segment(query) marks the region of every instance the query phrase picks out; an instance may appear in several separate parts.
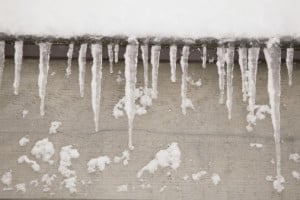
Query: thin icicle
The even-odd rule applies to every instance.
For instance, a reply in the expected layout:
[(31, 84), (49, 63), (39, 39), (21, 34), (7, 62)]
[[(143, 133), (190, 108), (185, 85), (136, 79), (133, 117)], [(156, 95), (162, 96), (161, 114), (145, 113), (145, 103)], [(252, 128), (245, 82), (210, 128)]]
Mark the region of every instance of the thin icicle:
[(136, 84), (137, 64), (138, 48), (138, 44), (137, 40), (133, 39), (131, 39), (128, 44), (126, 48), (126, 52), (124, 56), (125, 60), (125, 77), (126, 81), (125, 90), (125, 109), (127, 114), (128, 120), (128, 124), (129, 128), (128, 133), (128, 146), (130, 150), (133, 150), (134, 148), (132, 141), (132, 137), (133, 123), (136, 111), (135, 98)]
[(160, 54), (161, 46), (159, 45), (153, 45), (151, 48), (151, 55), (152, 73), (152, 97), (153, 99), (157, 99), (158, 92), (157, 90), (158, 74), (159, 64)]
[(148, 44), (145, 44), (141, 45), (142, 57), (144, 69), (144, 86), (146, 90), (148, 87), (148, 51), (149, 47), (148, 49)]
[(99, 128), (100, 107), (101, 93), (101, 89), (102, 69), (102, 45), (98, 43), (96, 43), (91, 45), (91, 51), (93, 60), (92, 71), (91, 91), (92, 93), (92, 107), (94, 115), (94, 117), (95, 131), (98, 132)]
[(247, 98), (248, 83), (247, 76), (247, 48), (245, 47), (239, 47), (238, 54), (239, 52), (239, 63), (241, 72), (242, 80), (242, 89), (243, 97), (243, 101), (246, 102)]
[(273, 187), (278, 191), (276, 192), (281, 192), (284, 188), (283, 183), (285, 182), (284, 178), (281, 173), (281, 159), (280, 136), (280, 107), (281, 85), (280, 83), (281, 81), (280, 73), (281, 69), (281, 50), (279, 45), (280, 43), (279, 39), (273, 38), (268, 41), (267, 46), (264, 50), (265, 58), (267, 63), (268, 69), (268, 86), (269, 100), (271, 108), (271, 113), (272, 123), (274, 131), (274, 135), (276, 151), (276, 170), (277, 174), (276, 178), (273, 183)]
[(72, 69), (71, 71), (71, 69), (72, 59), (74, 47), (74, 43), (73, 42), (69, 44), (69, 48), (67, 54), (68, 60), (67, 62), (66, 75), (68, 78), (71, 74)]
[(205, 68), (206, 68), (207, 60), (207, 48), (206, 44), (203, 44), (202, 47), (202, 67)]
[(171, 74), (171, 80), (172, 82), (176, 82), (176, 69), (177, 53), (177, 46), (175, 45), (171, 45), (170, 48), (170, 58)]
[(220, 104), (224, 104), (224, 100), (225, 78), (225, 55), (226, 51), (224, 47), (222, 46), (218, 47), (217, 48), (217, 62), (216, 64), (218, 68), (219, 82), (220, 97), (219, 102)]
[(44, 106), (45, 108), (44, 101), (45, 103), (45, 98), (47, 81), (49, 66), (50, 55), (51, 43), (47, 42), (42, 42), (44, 43), (39, 43), (40, 56), (39, 63), (39, 73), (38, 82), (39, 92), (39, 96), (41, 100), (40, 105), (40, 113), (43, 117), (45, 115)]
[(1, 90), (2, 80), (4, 68), (5, 58), (5, 41), (0, 41), (0, 88)]
[(108, 44), (107, 47), (108, 53), (109, 63), (109, 67), (110, 73), (113, 73), (113, 60), (114, 62), (113, 53), (114, 55), (113, 49), (113, 45), (112, 44)]
[(14, 46), (15, 50), (14, 58), (15, 64), (15, 74), (13, 86), (14, 88), (14, 94), (17, 95), (18, 95), (19, 91), (20, 81), (22, 65), (23, 51), (23, 42), (21, 39), (20, 41), (16, 41)]
[(115, 44), (114, 47), (114, 59), (115, 63), (118, 63), (118, 59), (119, 49), (119, 44)]
[(294, 48), (287, 48), (286, 62), (288, 73), (288, 82), (289, 86), (292, 86), (292, 80), (293, 66), (294, 52)]
[(79, 70), (79, 79), (80, 95), (82, 97), (84, 97), (85, 81), (86, 65), (86, 58), (87, 44), (85, 43), (83, 44), (81, 44), (79, 52), (78, 60)]
[(227, 99), (226, 104), (228, 111), (228, 119), (231, 119), (232, 107), (232, 101), (233, 87), (232, 83), (233, 77), (234, 59), (234, 47), (231, 46), (226, 49), (226, 58), (225, 56), (227, 67)]

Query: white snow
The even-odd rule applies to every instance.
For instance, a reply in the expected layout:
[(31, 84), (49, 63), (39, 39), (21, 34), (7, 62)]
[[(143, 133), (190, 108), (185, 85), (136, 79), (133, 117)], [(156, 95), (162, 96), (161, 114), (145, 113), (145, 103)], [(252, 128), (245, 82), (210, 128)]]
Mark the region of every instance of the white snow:
[(273, 188), (279, 193), (283, 191), (285, 187), (284, 188), (283, 184), (285, 181), (285, 180), (282, 175), (279, 176), (277, 175), (275, 180), (273, 182)]
[(50, 191), (51, 187), (50, 189), (51, 185), (52, 187), (53, 181), (58, 177), (54, 174), (50, 176), (49, 174), (44, 174), (41, 178), (41, 183), (45, 184), (43, 186), (43, 192), (47, 192)]
[(15, 186), (18, 193), (19, 191), (23, 193), (27, 192), (26, 191), (26, 184), (24, 183), (18, 183), (20, 184), (16, 184)]
[(189, 175), (185, 174), (187, 175), (185, 175), (181, 178), (184, 180), (188, 180), (189, 179)]
[(126, 150), (122, 152), (122, 156), (118, 157), (120, 156), (115, 156), (114, 158), (114, 162), (117, 163), (121, 162), (122, 161), (123, 161), (123, 165), (128, 165), (128, 161), (130, 160), (130, 154), (128, 150)]
[(168, 187), (165, 185), (161, 187), (159, 191), (160, 192), (162, 192)]
[(87, 164), (88, 170), (87, 168), (88, 172), (88, 173), (92, 173), (97, 171), (98, 170), (102, 172), (104, 170), (105, 170), (106, 165), (109, 165), (111, 162), (110, 158), (107, 156), (99, 156), (98, 158), (94, 158), (89, 160)]
[(157, 88), (158, 76), (159, 63), (160, 55), (161, 46), (159, 45), (153, 45), (151, 48), (151, 56), (152, 74), (152, 97), (153, 99), (157, 99), (158, 92)]
[[(256, 120), (258, 119), (260, 120), (265, 119), (265, 115), (267, 114), (271, 114), (271, 111), (269, 106), (267, 105), (254, 105), (253, 108), (250, 109), (250, 106), (247, 107), (247, 109), (249, 112), (246, 117), (247, 119), (248, 125), (246, 127), (247, 131), (250, 132), (253, 130), (253, 126), (256, 125)], [(250, 102), (250, 97), (249, 100)]]
[(51, 165), (52, 165), (54, 161), (52, 160), (51, 159), (55, 152), (54, 148), (53, 143), (48, 140), (48, 138), (44, 138), (44, 139), (37, 141), (31, 151), (31, 154), (37, 158), (37, 159), (41, 159), (45, 162), (47, 162)]
[(84, 43), (80, 45), (80, 48), (78, 57), (79, 73), (79, 79), (80, 95), (82, 97), (84, 97), (85, 81), (86, 65), (86, 55), (87, 47), (87, 43)]
[(29, 111), (24, 109), (22, 112), (22, 117), (24, 118), (28, 115)]
[(126, 184), (122, 185), (119, 185), (117, 188), (117, 192), (127, 192), (128, 190), (128, 185)]
[(300, 173), (299, 172), (294, 170), (293, 172), (292, 170), (292, 175), (295, 179), (300, 180)]
[(287, 53), (286, 58), (286, 62), (288, 73), (288, 80), (289, 86), (292, 86), (292, 80), (293, 66), (294, 52), (294, 48), (288, 48), (286, 49)]
[(72, 71), (72, 60), (74, 47), (74, 43), (73, 42), (69, 44), (69, 48), (67, 54), (67, 58), (68, 58), (67, 62), (66, 75), (68, 77), (71, 75)]
[(77, 177), (76, 176), (72, 176), (74, 177), (66, 178), (60, 183), (63, 185), (68, 189), (70, 193), (77, 193), (76, 185), (77, 179)]
[(40, 184), (39, 183), (37, 179), (32, 180), (30, 181), (30, 185), (34, 185), (32, 186), (36, 187)]
[(221, 180), (220, 176), (218, 174), (214, 173), (213, 173), (211, 177), (211, 179), (214, 185), (218, 185)]
[(238, 52), (239, 58), (239, 62), (241, 73), (242, 81), (242, 85), (243, 101), (246, 102), (247, 98), (248, 85), (247, 72), (247, 64), (248, 66), (247, 59), (247, 48), (245, 47), (239, 47)]
[(263, 147), (263, 144), (257, 143), (250, 143), (250, 147), (261, 148)]
[(172, 82), (176, 82), (176, 70), (177, 54), (177, 46), (175, 45), (171, 45), (170, 48), (170, 54), (169, 52), (170, 59), (171, 75), (171, 80)]
[(52, 124), (51, 125), (49, 129), (49, 134), (54, 134), (58, 133), (58, 129), (62, 124), (62, 122), (58, 121), (54, 121), (50, 123)]
[(232, 102), (233, 86), (232, 82), (233, 78), (234, 58), (234, 47), (229, 46), (231, 47), (226, 48), (225, 60), (227, 65), (227, 97), (226, 104), (228, 111), (228, 119), (231, 119), (232, 107)]
[(298, 153), (294, 153), (289, 155), (289, 160), (293, 160), (294, 162), (299, 163), (300, 161), (300, 155)]
[(23, 41), (21, 40), (17, 41), (16, 41), (14, 46), (15, 50), (14, 60), (15, 64), (15, 74), (13, 86), (14, 88), (14, 94), (17, 95), (19, 94), (19, 90), (21, 74), (22, 65), (23, 51)]
[(267, 175), (269, 176), (266, 176), (266, 181), (273, 182), (274, 181), (272, 176), (271, 175)]
[(18, 158), (18, 163), (20, 164), (25, 162), (26, 163), (30, 165), (31, 165), (31, 167), (35, 172), (40, 171), (40, 166), (36, 161), (32, 160), (31, 160), (25, 155), (23, 155)]
[(25, 136), (23, 137), (19, 140), (19, 144), (20, 146), (24, 146), (31, 141), (30, 140), (28, 137), (29, 136)]
[(5, 60), (5, 41), (0, 41), (0, 88), (1, 90), (2, 81), (3, 73), (5, 65), (4, 66)]
[(114, 59), (115, 63), (118, 63), (119, 49), (119, 44), (115, 44), (114, 47)]
[(201, 177), (207, 174), (208, 173), (204, 170), (202, 170), (196, 173), (192, 174), (192, 178), (195, 182), (196, 181), (200, 180)]
[(1, 181), (2, 183), (8, 187), (9, 187), (12, 181), (12, 171), (11, 170), (7, 172), (4, 172), (1, 179)]
[(142, 53), (142, 57), (144, 69), (144, 86), (146, 90), (148, 87), (148, 61), (149, 57), (148, 59), (149, 55), (148, 57), (149, 52), (148, 54), (149, 49), (148, 44), (144, 44), (140, 46)]
[(225, 60), (226, 48), (225, 50), (224, 46), (219, 46), (221, 47), (217, 47), (217, 60), (216, 64), (218, 68), (219, 81), (219, 85), (220, 95), (219, 103), (222, 104), (224, 103), (224, 96), (225, 90), (224, 92), (225, 86)]

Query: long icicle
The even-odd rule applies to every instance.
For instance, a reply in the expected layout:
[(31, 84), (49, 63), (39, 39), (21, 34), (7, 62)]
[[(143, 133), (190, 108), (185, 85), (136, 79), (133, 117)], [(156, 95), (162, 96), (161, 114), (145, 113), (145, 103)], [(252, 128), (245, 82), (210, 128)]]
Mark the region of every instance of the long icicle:
[(142, 54), (141, 56), (142, 56), (144, 71), (144, 86), (147, 91), (148, 85), (148, 58), (149, 60), (148, 55), (148, 44), (144, 44), (140, 46)]
[(67, 54), (68, 60), (67, 62), (66, 75), (68, 77), (71, 75), (72, 69), (71, 70), (72, 66), (72, 60), (74, 47), (74, 43), (73, 42), (69, 44), (69, 48)]
[(114, 47), (114, 59), (115, 63), (118, 63), (119, 51), (119, 44), (115, 44)]
[(293, 66), (294, 52), (294, 48), (287, 48), (286, 62), (288, 73), (288, 82), (289, 86), (292, 86), (292, 80)]
[(177, 53), (177, 46), (174, 44), (170, 46), (170, 52), (169, 54), (170, 58), (171, 74), (171, 80), (172, 82), (176, 82), (176, 69)]
[(233, 46), (229, 46), (226, 50), (226, 57), (227, 73), (227, 99), (226, 104), (228, 111), (228, 119), (231, 119), (232, 107), (232, 103), (233, 87), (232, 83), (233, 79), (233, 75), (234, 61), (234, 48)]
[(113, 54), (114, 54), (113, 49), (113, 44), (108, 44), (107, 47), (108, 53), (109, 63), (109, 67), (110, 73), (113, 73), (113, 61), (114, 63)]
[(265, 58), (267, 63), (268, 69), (268, 86), (269, 100), (271, 108), (271, 113), (272, 123), (274, 131), (274, 135), (276, 152), (276, 170), (277, 176), (273, 183), (273, 187), (278, 191), (276, 192), (281, 192), (284, 188), (283, 183), (285, 182), (284, 178), (281, 173), (281, 158), (280, 135), (280, 107), (281, 85), (281, 77), (280, 73), (281, 69), (281, 54), (280, 43), (279, 39), (273, 38), (268, 41), (267, 46), (264, 50)]
[(78, 60), (79, 70), (79, 80), (80, 96), (83, 97), (84, 97), (85, 81), (86, 65), (86, 58), (87, 44), (85, 43), (83, 44), (81, 44), (79, 52)]
[(151, 48), (151, 55), (152, 73), (152, 97), (153, 99), (157, 99), (158, 92), (157, 90), (158, 74), (159, 64), (160, 54), (161, 46), (159, 45), (153, 45)]
[(207, 60), (207, 46), (208, 45), (204, 44), (202, 46), (202, 67), (205, 68), (206, 68)]
[(20, 41), (16, 41), (14, 46), (15, 50), (14, 58), (15, 66), (15, 73), (13, 86), (14, 88), (14, 94), (17, 95), (19, 94), (19, 90), (21, 74), (22, 65), (23, 53), (23, 42), (21, 39)]
[(248, 83), (247, 76), (247, 49), (248, 48), (240, 46), (238, 50), (239, 58), (239, 63), (241, 72), (242, 82), (242, 87), (243, 101), (246, 102), (247, 98)]
[(255, 105), (256, 99), (256, 81), (258, 62), (260, 48), (258, 47), (252, 47), (248, 49), (248, 89), (249, 103), (249, 107), (248, 107), (252, 117), (253, 116), (254, 116)]
[(39, 92), (39, 96), (41, 100), (40, 105), (40, 113), (43, 117), (45, 114), (45, 109), (44, 111), (45, 103), (45, 99), (47, 80), (49, 68), (50, 53), (51, 47), (51, 43), (47, 42), (42, 42), (44, 43), (39, 43), (40, 56), (39, 61), (39, 75), (38, 80)]
[(132, 137), (133, 123), (135, 115), (135, 106), (136, 108), (135, 101), (136, 80), (137, 68), (138, 44), (138, 43), (135, 39), (131, 39), (127, 42), (129, 43), (126, 47), (126, 52), (124, 56), (125, 58), (125, 77), (126, 81), (125, 90), (125, 99), (126, 97), (125, 105), (125, 109), (127, 114), (128, 120), (128, 146), (130, 150), (133, 150), (134, 148), (132, 141)]
[(225, 82), (225, 58), (226, 48), (225, 50), (224, 46), (219, 46), (221, 47), (217, 47), (217, 62), (216, 64), (218, 68), (219, 82), (220, 97), (219, 102), (220, 104), (224, 104)]
[(91, 68), (92, 74), (91, 88), (92, 98), (92, 107), (94, 115), (94, 117), (95, 131), (98, 132), (99, 130), (99, 124), (100, 110), (101, 90), (102, 70), (102, 45), (98, 43), (96, 43), (91, 45), (91, 50), (93, 61), (92, 70)]
[(0, 41), (0, 88), (1, 90), (2, 80), (3, 74), (5, 63), (5, 41)]

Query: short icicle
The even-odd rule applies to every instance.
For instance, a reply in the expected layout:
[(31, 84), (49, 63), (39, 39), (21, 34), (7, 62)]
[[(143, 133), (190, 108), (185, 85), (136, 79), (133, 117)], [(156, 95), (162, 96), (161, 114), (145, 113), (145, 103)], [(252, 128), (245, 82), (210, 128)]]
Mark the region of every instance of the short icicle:
[(23, 42), (21, 39), (20, 41), (16, 41), (14, 46), (15, 50), (14, 58), (15, 66), (15, 73), (13, 86), (14, 88), (14, 94), (17, 95), (19, 94), (19, 90), (21, 74), (22, 65), (23, 51)]
[(170, 46), (170, 52), (169, 54), (170, 58), (171, 74), (171, 80), (172, 82), (176, 82), (176, 69), (177, 53), (177, 46), (174, 44)]
[(119, 44), (115, 44), (114, 47), (114, 62), (117, 63), (118, 63), (119, 51)]
[(206, 68), (207, 60), (207, 46), (208, 45), (204, 44), (202, 46), (202, 67), (205, 68)]
[(242, 82), (242, 87), (243, 101), (246, 102), (247, 98), (248, 83), (247, 74), (247, 48), (242, 46), (240, 46), (238, 50), (239, 58), (239, 63), (241, 72)]
[(114, 60), (113, 55), (114, 54), (113, 49), (113, 44), (108, 44), (107, 47), (108, 53), (109, 63), (109, 67), (110, 73), (113, 73), (113, 64)]
[(5, 41), (0, 41), (0, 88), (1, 90), (2, 80), (3, 75), (5, 60)]
[(74, 43), (73, 42), (69, 44), (69, 46), (67, 54), (68, 60), (67, 62), (66, 75), (68, 77), (70, 76), (72, 71), (71, 67), (73, 54), (74, 47)]
[(153, 45), (151, 48), (151, 55), (152, 73), (152, 97), (153, 99), (157, 99), (158, 92), (157, 88), (158, 76), (159, 63), (160, 55), (161, 46), (159, 45)]
[(290, 47), (291, 48), (287, 48), (286, 62), (288, 73), (288, 82), (289, 86), (292, 86), (292, 80), (293, 66), (294, 52), (294, 48)]
[(218, 47), (217, 48), (217, 62), (216, 64), (218, 68), (219, 82), (220, 97), (219, 102), (220, 104), (224, 104), (224, 100), (225, 86), (225, 56), (226, 50), (224, 46), (220, 46)]
[(232, 82), (233, 80), (234, 59), (234, 47), (232, 46), (228, 46), (230, 47), (226, 48), (226, 54), (225, 58), (227, 67), (227, 97), (226, 104), (228, 111), (228, 119), (230, 119), (233, 117), (231, 116), (232, 110), (232, 104), (233, 86)]
[(80, 96), (83, 97), (84, 97), (85, 81), (86, 65), (86, 58), (87, 44), (85, 43), (83, 44), (81, 44), (79, 52), (78, 60), (79, 70), (79, 80)]
[(141, 54), (143, 62), (144, 70), (144, 86), (146, 90), (148, 87), (148, 58), (149, 60), (148, 55), (148, 48), (149, 50), (148, 44), (143, 44), (142, 46), (141, 44), (141, 48), (140, 46), (141, 50), (142, 54)]

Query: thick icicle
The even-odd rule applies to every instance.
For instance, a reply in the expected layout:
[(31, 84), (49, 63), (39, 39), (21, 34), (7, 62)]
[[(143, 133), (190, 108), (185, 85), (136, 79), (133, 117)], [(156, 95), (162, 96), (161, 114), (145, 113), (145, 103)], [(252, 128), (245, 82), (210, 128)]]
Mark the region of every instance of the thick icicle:
[(14, 46), (15, 50), (14, 58), (15, 66), (15, 73), (13, 86), (14, 88), (14, 94), (17, 95), (18, 95), (19, 92), (20, 80), (22, 66), (23, 50), (23, 42), (21, 39), (20, 41), (16, 41)]
[(176, 69), (177, 53), (177, 46), (175, 45), (171, 45), (170, 48), (170, 58), (171, 74), (171, 80), (172, 82), (176, 82)]
[(73, 53), (74, 48), (74, 44), (73, 42), (69, 44), (69, 48), (67, 54), (68, 60), (67, 62), (66, 75), (68, 78), (71, 74), (71, 68)]
[(101, 89), (102, 69), (102, 45), (98, 43), (96, 43), (91, 45), (91, 51), (93, 60), (92, 71), (91, 91), (92, 95), (92, 107), (94, 115), (94, 117), (95, 131), (98, 132), (99, 128), (100, 107), (101, 93)]
[(0, 41), (0, 88), (1, 90), (2, 80), (4, 68), (5, 58), (5, 41)]
[(153, 99), (157, 99), (158, 92), (157, 90), (158, 74), (159, 64), (160, 54), (161, 46), (159, 45), (153, 45), (151, 48), (151, 55), (152, 73), (152, 97)]
[(281, 77), (280, 73), (281, 69), (281, 50), (279, 44), (280, 43), (279, 39), (274, 38), (269, 40), (267, 46), (264, 50), (265, 58), (267, 63), (268, 69), (268, 86), (269, 100), (271, 108), (271, 113), (272, 123), (274, 131), (274, 135), (276, 151), (276, 170), (277, 174), (276, 178), (273, 183), (273, 187), (278, 191), (276, 192), (281, 192), (284, 188), (283, 183), (285, 182), (284, 178), (281, 173), (281, 159), (280, 136), (280, 106), (281, 86), (280, 81), (281, 83)]
[(125, 77), (126, 81), (125, 90), (125, 109), (127, 114), (128, 120), (128, 124), (129, 128), (128, 133), (128, 145), (129, 149), (133, 150), (134, 147), (132, 141), (132, 137), (133, 123), (136, 111), (135, 99), (136, 83), (137, 64), (138, 48), (138, 42), (134, 39), (130, 39), (128, 44), (126, 48), (126, 52), (124, 56), (125, 60)]
[(44, 109), (44, 106), (46, 90), (47, 80), (49, 67), (50, 51), (51, 47), (51, 43), (47, 42), (42, 42), (44, 43), (39, 43), (40, 56), (39, 61), (39, 73), (38, 82), (39, 92), (39, 96), (41, 100), (40, 107), (40, 113), (43, 117), (45, 113)]
[(217, 62), (216, 64), (218, 68), (219, 81), (219, 85), (220, 95), (219, 103), (222, 104), (224, 103), (224, 99), (225, 79), (225, 55), (226, 51), (224, 47), (225, 46), (219, 46), (221, 47), (217, 47)]
[(231, 119), (232, 105), (232, 101), (233, 87), (232, 83), (233, 77), (234, 59), (234, 48), (233, 46), (229, 46), (226, 50), (226, 56), (225, 56), (227, 67), (227, 99), (226, 104), (228, 111), (228, 119)]
[(247, 48), (245, 47), (239, 47), (238, 51), (239, 55), (239, 62), (241, 73), (242, 81), (242, 85), (243, 101), (246, 102), (247, 98), (248, 83), (247, 74)]
[(113, 45), (112, 44), (108, 44), (107, 47), (108, 53), (109, 63), (109, 67), (110, 73), (113, 73), (113, 64), (114, 60), (113, 55), (114, 54), (113, 49)]
[(202, 67), (205, 68), (206, 68), (207, 60), (207, 48), (206, 44), (203, 44), (202, 47)]
[(115, 44), (114, 47), (114, 59), (115, 63), (118, 63), (118, 58), (119, 54), (118, 56), (119, 52), (119, 44)]
[(288, 73), (288, 82), (289, 86), (292, 86), (292, 80), (293, 66), (294, 52), (294, 48), (287, 48), (286, 62)]
[(82, 97), (84, 97), (85, 81), (86, 65), (86, 58), (87, 44), (85, 43), (83, 44), (81, 44), (79, 52), (78, 60), (79, 70), (79, 79), (80, 95)]
[(148, 49), (148, 44), (145, 44), (141, 45), (142, 57), (144, 69), (144, 86), (146, 90), (148, 87), (148, 51), (149, 47)]

